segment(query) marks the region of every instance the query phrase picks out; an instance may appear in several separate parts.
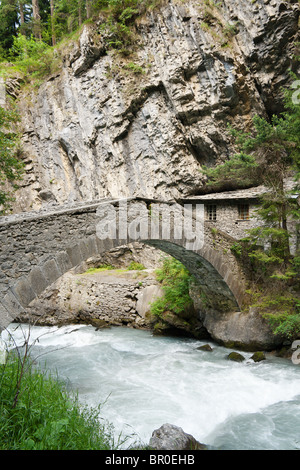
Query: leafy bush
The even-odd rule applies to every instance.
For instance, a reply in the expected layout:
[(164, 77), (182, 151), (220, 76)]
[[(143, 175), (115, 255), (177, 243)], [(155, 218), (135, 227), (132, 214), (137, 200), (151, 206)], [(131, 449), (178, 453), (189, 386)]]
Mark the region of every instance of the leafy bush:
[(34, 78), (44, 78), (44, 77), (52, 74), (56, 69), (60, 59), (55, 54), (55, 50), (44, 42), (37, 40), (32, 36), (29, 39), (20, 33), (14, 40), (13, 46), (11, 51), (16, 68), (24, 74), (25, 78), (29, 75)]
[[(269, 322), (271, 326), (274, 333), (280, 335), (285, 339), (292, 340), (298, 338), (300, 334), (300, 299), (291, 298), (285, 295), (281, 295), (283, 296), (279, 296), (278, 307), (279, 305), (279, 312), (271, 313), (266, 313), (263, 315)], [(276, 306), (276, 300), (273, 299), (273, 303), (270, 299), (269, 303)]]
[(165, 258), (162, 268), (157, 270), (156, 273), (157, 280), (160, 282), (165, 293), (164, 297), (157, 299), (151, 306), (151, 313), (159, 317), (166, 311), (170, 310), (175, 313), (180, 314), (190, 307), (192, 303), (189, 293), (189, 288), (191, 279), (191, 275), (182, 263), (173, 258)]
[(133, 261), (129, 264), (128, 269), (129, 270), (142, 270), (146, 269), (144, 265), (142, 263), (138, 263), (138, 262)]

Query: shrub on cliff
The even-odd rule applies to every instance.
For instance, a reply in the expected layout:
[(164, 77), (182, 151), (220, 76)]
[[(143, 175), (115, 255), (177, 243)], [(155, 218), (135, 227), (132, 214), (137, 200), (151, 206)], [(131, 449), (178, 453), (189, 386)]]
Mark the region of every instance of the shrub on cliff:
[(20, 150), (18, 146), (19, 140), (17, 132), (12, 130), (12, 126), (19, 118), (16, 112), (6, 110), (0, 106), (0, 184), (3, 189), (0, 189), (0, 214), (3, 214), (9, 207), (10, 202), (13, 200), (12, 194), (14, 189), (17, 187), (16, 182), (21, 179), (23, 172), (23, 163), (20, 157)]

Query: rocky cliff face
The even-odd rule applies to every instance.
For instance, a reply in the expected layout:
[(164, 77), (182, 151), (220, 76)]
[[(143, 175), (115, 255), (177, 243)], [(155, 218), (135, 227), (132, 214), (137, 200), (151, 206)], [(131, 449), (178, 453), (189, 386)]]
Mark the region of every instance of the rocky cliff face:
[(38, 209), (45, 204), (74, 202), (110, 197), (126, 197), (139, 195), (166, 199), (186, 195), (203, 184), (202, 165), (212, 165), (227, 158), (233, 149), (226, 128), (228, 122), (247, 130), (254, 114), (269, 115), (280, 109), (280, 88), (290, 81), (288, 70), (297, 66), (292, 62), (298, 30), (299, 5), (297, 1), (263, 0), (181, 1), (171, 0), (157, 10), (146, 14), (136, 25), (136, 50), (128, 58), (107, 49), (100, 18), (98, 24), (85, 27), (79, 41), (66, 51), (62, 71), (41, 86), (36, 94), (19, 96), (24, 128), (23, 142), (26, 158), (26, 176), (17, 197), (15, 211)]

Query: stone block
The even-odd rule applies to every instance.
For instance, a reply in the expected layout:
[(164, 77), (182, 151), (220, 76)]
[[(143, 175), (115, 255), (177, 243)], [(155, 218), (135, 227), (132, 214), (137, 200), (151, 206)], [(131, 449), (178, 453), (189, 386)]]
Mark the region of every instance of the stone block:
[(81, 253), (81, 251), (79, 245), (73, 245), (75, 246), (67, 247), (66, 251), (72, 264), (72, 267), (74, 267), (81, 264), (80, 263), (85, 260), (84, 259)]
[(48, 282), (48, 285), (50, 285), (56, 281), (62, 274), (57, 265), (55, 259), (51, 259), (47, 261), (40, 267), (45, 278)]
[(219, 273), (223, 278), (225, 281), (225, 278), (228, 279), (230, 273), (228, 269), (228, 265), (226, 261), (227, 260), (223, 260), (223, 261), (220, 266)]
[(117, 240), (108, 239), (104, 239), (106, 240), (100, 240), (101, 242), (102, 247), (102, 251), (100, 252), (105, 252), (110, 250), (117, 246), (116, 241)]
[(87, 240), (83, 240), (79, 242), (79, 244), (80, 250), (83, 257), (83, 260), (87, 260), (90, 256), (89, 255), (89, 248)]
[(214, 266), (215, 268), (218, 272), (219, 274), (221, 271), (221, 267), (223, 262), (223, 258), (221, 254), (219, 253), (217, 257), (215, 258), (214, 262)]
[(36, 295), (33, 290), (31, 284), (27, 278), (23, 277), (22, 277), (15, 283), (12, 289), (13, 292), (20, 304), (25, 308), (29, 305), (32, 300), (36, 297)]
[(89, 257), (91, 257), (95, 256), (98, 252), (96, 238), (96, 236), (89, 236), (87, 239), (86, 243), (89, 255)]
[(28, 278), (30, 281), (33, 290), (36, 294), (37, 296), (39, 295), (45, 290), (49, 283), (48, 282), (43, 274), (43, 273), (40, 267), (34, 267), (28, 276)]
[(2, 304), (0, 301), (0, 332), (2, 331), (9, 326), (9, 325), (13, 320), (13, 318), (7, 310)]
[(4, 296), (2, 300), (2, 303), (9, 313), (11, 317), (15, 318), (15, 317), (24, 312), (24, 309), (19, 302), (13, 292), (9, 289)]
[(57, 253), (55, 258), (58, 267), (62, 273), (63, 274), (69, 271), (73, 267), (70, 259), (67, 252), (66, 251), (62, 251), (58, 253)]

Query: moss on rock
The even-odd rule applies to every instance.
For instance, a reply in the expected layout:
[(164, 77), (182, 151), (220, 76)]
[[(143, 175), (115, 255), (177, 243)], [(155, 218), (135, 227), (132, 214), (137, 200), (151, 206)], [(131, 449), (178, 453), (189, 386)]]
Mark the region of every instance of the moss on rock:
[(232, 361), (239, 362), (243, 362), (245, 359), (245, 357), (239, 353), (237, 352), (230, 352), (232, 353), (228, 354), (227, 359)]
[(251, 359), (255, 362), (259, 362), (265, 360), (266, 358), (266, 357), (263, 351), (258, 351), (256, 352), (252, 355), (250, 359)]

